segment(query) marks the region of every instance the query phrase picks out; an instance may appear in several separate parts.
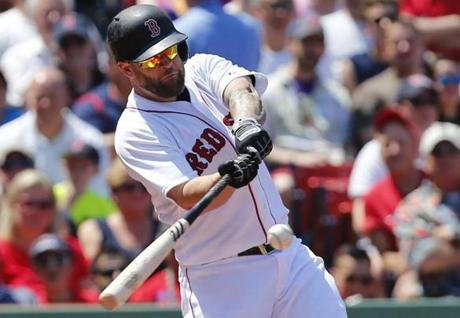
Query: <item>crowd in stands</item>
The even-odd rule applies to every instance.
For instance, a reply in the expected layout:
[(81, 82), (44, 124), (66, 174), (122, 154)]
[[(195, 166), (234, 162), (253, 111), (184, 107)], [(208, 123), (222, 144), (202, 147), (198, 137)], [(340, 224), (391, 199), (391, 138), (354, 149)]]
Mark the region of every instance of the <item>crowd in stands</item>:
[[(130, 177), (113, 149), (113, 135), (131, 89), (129, 81), (121, 74), (105, 47), (106, 28), (112, 17), (125, 7), (138, 3), (156, 4), (170, 14), (177, 29), (188, 35), (189, 54), (205, 53), (218, 54), (247, 69), (266, 73), (270, 82), (262, 99), (267, 111), (265, 126), (272, 136), (274, 147), (266, 162), (286, 206), (291, 210), (290, 221), (295, 233), (317, 254), (322, 256), (335, 279), (342, 297), (349, 303), (365, 298), (413, 299), (419, 297), (460, 296), (460, 1), (446, 0), (140, 0), (96, 1), (68, 0), (0, 0), (0, 288), (0, 302), (27, 305), (54, 303), (95, 303), (99, 292), (144, 248), (168, 226), (158, 221), (148, 193), (143, 185)], [(177, 263), (172, 253), (162, 265), (128, 301), (178, 304), (180, 300), (177, 279)]]

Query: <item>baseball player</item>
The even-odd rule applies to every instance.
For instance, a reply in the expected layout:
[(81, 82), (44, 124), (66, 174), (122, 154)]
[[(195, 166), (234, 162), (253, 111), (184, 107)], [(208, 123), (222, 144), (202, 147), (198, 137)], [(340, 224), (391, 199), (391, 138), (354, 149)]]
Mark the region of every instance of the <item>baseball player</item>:
[(297, 239), (284, 251), (273, 250), (267, 243), (267, 230), (275, 224), (288, 222), (287, 210), (283, 205), (262, 159), (270, 152), (272, 146), (270, 136), (262, 127), (264, 111), (259, 97), (268, 83), (262, 74), (245, 70), (218, 56), (199, 54), (188, 59), (186, 35), (177, 31), (168, 16), (155, 5), (134, 5), (122, 11), (114, 17), (108, 28), (107, 39), (110, 51), (122, 72), (130, 79), (133, 88), (116, 130), (115, 145), (117, 153), (128, 169), (132, 177), (143, 183), (150, 193), (161, 221), (170, 224), (176, 221), (202, 197), (223, 175), (230, 175), (230, 185), (214, 200), (186, 233), (177, 242), (175, 254), (180, 265), (179, 276), (184, 317), (228, 318), (243, 317), (283, 317), (288, 318), (303, 317), (346, 318), (346, 311), (331, 277), (324, 267), (322, 261)]

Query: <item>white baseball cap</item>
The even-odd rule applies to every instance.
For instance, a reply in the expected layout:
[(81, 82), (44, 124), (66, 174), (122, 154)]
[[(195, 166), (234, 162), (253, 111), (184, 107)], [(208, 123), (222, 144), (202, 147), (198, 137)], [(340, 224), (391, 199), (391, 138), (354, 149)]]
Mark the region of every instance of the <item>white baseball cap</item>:
[(456, 148), (460, 150), (460, 126), (452, 123), (446, 122), (435, 122), (423, 133), (421, 138), (420, 143), (419, 149), (421, 154), (426, 155), (431, 154), (434, 149), (439, 143), (443, 141), (447, 141), (453, 144)]

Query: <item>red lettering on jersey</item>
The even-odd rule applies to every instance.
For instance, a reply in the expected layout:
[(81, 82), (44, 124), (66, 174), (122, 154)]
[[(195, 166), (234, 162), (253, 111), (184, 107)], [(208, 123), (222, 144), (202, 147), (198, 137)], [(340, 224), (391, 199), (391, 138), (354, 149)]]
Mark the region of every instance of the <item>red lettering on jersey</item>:
[(232, 116), (230, 112), (223, 118), (223, 121), (224, 125), (228, 126), (232, 126), (234, 123), (234, 118), (233, 120)]
[(200, 139), (197, 139), (196, 142), (193, 147), (192, 150), (194, 152), (199, 156), (210, 162), (212, 161), (212, 159), (217, 152), (214, 148), (207, 148)]
[[(213, 158), (224, 146), (226, 142), (224, 137), (220, 133), (207, 127), (196, 141), (192, 148), (192, 152), (187, 153), (185, 157), (188, 162), (193, 170), (197, 172), (198, 175), (201, 175), (208, 166), (208, 164), (212, 162)], [(203, 142), (206, 141), (206, 144)]]
[(225, 145), (225, 138), (222, 136), (217, 132), (209, 128), (206, 128), (203, 132), (201, 136), (201, 138), (205, 139), (207, 142), (215, 148), (217, 152)]
[(189, 163), (192, 169), (196, 171), (198, 175), (201, 175), (205, 168), (206, 169), (208, 165), (207, 163), (200, 162), (198, 156), (194, 153), (187, 153), (185, 157), (186, 157), (186, 159)]

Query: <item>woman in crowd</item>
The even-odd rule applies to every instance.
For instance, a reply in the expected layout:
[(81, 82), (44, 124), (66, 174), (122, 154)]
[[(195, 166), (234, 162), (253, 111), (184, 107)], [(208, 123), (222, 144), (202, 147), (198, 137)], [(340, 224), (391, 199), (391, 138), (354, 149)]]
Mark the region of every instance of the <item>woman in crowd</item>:
[[(3, 264), (2, 273), (5, 284), (13, 286), (22, 286), (27, 287), (35, 293), (40, 304), (50, 302), (45, 285), (35, 272), (29, 254), (29, 250), (39, 236), (46, 233), (63, 233), (62, 228), (65, 224), (57, 211), (51, 185), (46, 177), (36, 170), (28, 169), (21, 172), (14, 177), (4, 196), (0, 224), (0, 259), (7, 260)], [(71, 237), (64, 237), (74, 256), (72, 260), (72, 272), (69, 277), (71, 289), (76, 292), (83, 286), (89, 286), (89, 270), (88, 265), (81, 251), (78, 241)]]

